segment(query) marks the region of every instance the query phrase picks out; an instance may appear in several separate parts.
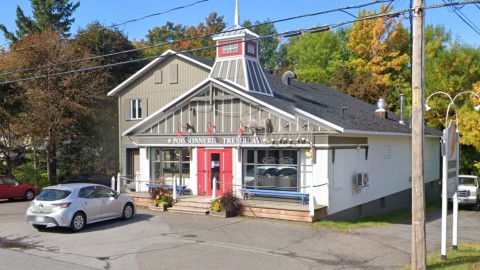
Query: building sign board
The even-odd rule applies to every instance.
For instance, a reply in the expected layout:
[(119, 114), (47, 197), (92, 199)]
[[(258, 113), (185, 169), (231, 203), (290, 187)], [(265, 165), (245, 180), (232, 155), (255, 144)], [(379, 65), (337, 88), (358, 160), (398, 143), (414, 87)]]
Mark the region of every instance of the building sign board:
[(457, 190), (458, 169), (459, 147), (459, 139), (456, 125), (452, 121), (448, 127), (445, 131), (445, 140), (444, 159), (446, 156), (447, 162), (446, 174), (447, 176), (447, 193), (449, 198), (452, 197)]
[(167, 142), (168, 144), (177, 145), (186, 145), (190, 144), (199, 145), (213, 145), (218, 144), (235, 145), (239, 145), (260, 144), (260, 137), (174, 137), (168, 139)]

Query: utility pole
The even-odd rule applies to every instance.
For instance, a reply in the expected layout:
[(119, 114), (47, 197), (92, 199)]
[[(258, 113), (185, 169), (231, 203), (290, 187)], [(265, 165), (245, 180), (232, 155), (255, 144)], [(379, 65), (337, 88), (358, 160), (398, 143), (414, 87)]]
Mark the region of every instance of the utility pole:
[(412, 242), (411, 257), (412, 269), (426, 269), (426, 244), (425, 221), (425, 206), (424, 183), (424, 164), (423, 160), (424, 154), (424, 62), (424, 0), (414, 0), (413, 10), (412, 47)]

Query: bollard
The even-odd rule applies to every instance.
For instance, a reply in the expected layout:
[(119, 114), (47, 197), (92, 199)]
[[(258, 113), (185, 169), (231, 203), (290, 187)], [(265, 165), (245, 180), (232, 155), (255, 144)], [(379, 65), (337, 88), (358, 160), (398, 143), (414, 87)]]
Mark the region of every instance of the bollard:
[(173, 195), (173, 200), (176, 204), (177, 200), (177, 191), (176, 176), (174, 176), (173, 179), (173, 183), (172, 187), (173, 191), (172, 189)]
[(313, 218), (315, 213), (314, 212), (314, 206), (313, 189), (313, 183), (310, 187), (309, 198), (309, 211), (310, 217), (312, 217)]
[(116, 177), (112, 176), (111, 181), (111, 189), (115, 190), (115, 178)]
[(212, 191), (212, 199), (215, 199), (216, 195), (216, 177), (213, 178)]

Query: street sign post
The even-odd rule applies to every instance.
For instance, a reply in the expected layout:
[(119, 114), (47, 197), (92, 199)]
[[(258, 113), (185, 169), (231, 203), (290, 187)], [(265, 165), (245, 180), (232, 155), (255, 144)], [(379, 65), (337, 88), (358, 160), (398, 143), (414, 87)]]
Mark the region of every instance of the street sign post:
[(443, 133), (442, 154), (443, 169), (442, 174), (442, 219), (441, 252), (442, 260), (446, 260), (446, 242), (447, 222), (448, 198), (452, 198), (453, 204), (453, 245), (456, 250), (457, 244), (457, 221), (458, 211), (457, 192), (459, 156), (459, 134), (456, 126), (452, 121)]

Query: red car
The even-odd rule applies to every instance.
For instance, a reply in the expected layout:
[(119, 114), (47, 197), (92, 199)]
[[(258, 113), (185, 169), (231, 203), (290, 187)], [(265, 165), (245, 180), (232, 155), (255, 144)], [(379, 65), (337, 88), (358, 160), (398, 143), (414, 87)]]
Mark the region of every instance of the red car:
[(39, 190), (36, 186), (32, 184), (24, 183), (20, 182), (12, 176), (4, 175), (0, 175), (0, 199), (15, 199), (20, 198), (18, 199), (32, 200), (39, 194)]

